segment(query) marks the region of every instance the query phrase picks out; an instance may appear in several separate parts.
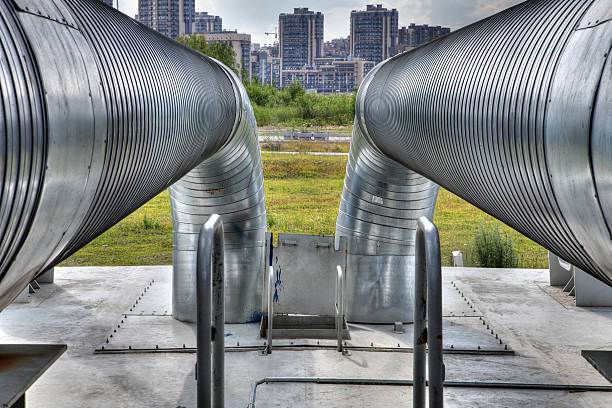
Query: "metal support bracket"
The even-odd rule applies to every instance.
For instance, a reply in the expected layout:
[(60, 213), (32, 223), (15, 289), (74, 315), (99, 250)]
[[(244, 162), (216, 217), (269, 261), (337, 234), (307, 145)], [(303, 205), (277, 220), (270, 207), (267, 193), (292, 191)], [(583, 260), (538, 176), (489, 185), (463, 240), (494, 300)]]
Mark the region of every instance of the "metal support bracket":
[[(218, 214), (212, 214), (201, 228), (199, 236), (197, 254), (197, 360), (196, 369), (197, 391), (197, 408), (224, 408), (224, 244), (222, 219)], [(212, 370), (211, 367), (211, 345), (212, 347)], [(217, 334), (213, 336), (213, 332)]]
[(443, 408), (443, 386), (445, 374), (442, 352), (442, 286), (440, 249), (438, 229), (427, 217), (421, 217), (418, 222), (416, 237), (415, 262), (415, 284), (413, 376), (414, 380), (413, 395), (413, 407), (425, 407), (425, 390), (426, 384), (425, 365), (426, 344), (428, 347), (429, 408)]
[(337, 351), (341, 353), (346, 356), (350, 355), (350, 351), (344, 348), (343, 343), (343, 334), (345, 318), (345, 302), (344, 291), (345, 293), (344, 277), (342, 269), (340, 265), (337, 265), (336, 297), (335, 309), (336, 313), (337, 344)]

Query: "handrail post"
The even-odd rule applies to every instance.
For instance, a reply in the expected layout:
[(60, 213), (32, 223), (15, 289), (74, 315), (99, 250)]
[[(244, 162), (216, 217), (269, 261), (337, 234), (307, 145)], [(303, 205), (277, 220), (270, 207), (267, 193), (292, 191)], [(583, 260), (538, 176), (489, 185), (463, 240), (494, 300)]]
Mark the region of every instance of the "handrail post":
[[(224, 244), (222, 219), (218, 214), (212, 214), (201, 228), (199, 235), (197, 254), (197, 272), (196, 276), (197, 294), (197, 362), (196, 367), (197, 389), (197, 407), (202, 408), (207, 408), (211, 407), (220, 408), (224, 407)], [(211, 370), (211, 342), (212, 346), (212, 373)]]
[(274, 311), (273, 308), (274, 280), (274, 267), (269, 265), (268, 272), (268, 296), (267, 300), (268, 308), (267, 331), (267, 339), (266, 354), (272, 354), (272, 340), (273, 318)]
[(344, 313), (344, 281), (343, 272), (341, 266), (337, 265), (337, 270), (336, 305), (336, 314), (337, 336), (337, 351), (343, 352), (343, 335)]
[(438, 229), (427, 217), (421, 217), (418, 222), (416, 237), (415, 260), (415, 290), (413, 362), (413, 407), (420, 408), (425, 408), (425, 361), (426, 343), (428, 347), (429, 401), (429, 407), (438, 408), (443, 408), (443, 396), (444, 368), (442, 352), (442, 293), (441, 262)]

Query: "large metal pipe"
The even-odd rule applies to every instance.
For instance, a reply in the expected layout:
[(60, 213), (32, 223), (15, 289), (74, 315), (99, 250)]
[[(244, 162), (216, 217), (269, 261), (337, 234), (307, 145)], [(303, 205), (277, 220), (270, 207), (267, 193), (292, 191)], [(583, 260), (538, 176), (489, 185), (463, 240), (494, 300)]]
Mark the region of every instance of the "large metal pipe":
[(196, 252), (199, 229), (210, 214), (219, 214), (223, 217), (225, 247), (226, 301), (225, 318), (228, 323), (239, 323), (256, 321), (260, 319), (263, 275), (265, 268), (265, 238), (267, 223), (261, 154), (254, 115), (245, 90), (237, 76), (230, 70), (226, 68), (228, 75), (232, 77), (235, 88), (236, 103), (239, 108), (236, 116), (235, 129), (226, 144), (217, 152), (198, 166), (170, 188), (174, 239), (173, 256), (174, 271), (173, 280), (173, 316), (180, 320), (194, 322), (196, 317), (195, 287), (196, 277)]
[[(253, 122), (239, 83), (221, 64), (151, 30), (96, 0), (0, 0), (0, 91), (0, 125), (3, 129), (0, 148), (0, 309), (6, 306), (36, 275), (63, 260), (207, 159), (213, 157), (221, 158), (241, 136), (244, 126)], [(260, 178), (260, 163), (251, 164), (253, 179)], [(236, 162), (226, 163), (229, 167), (240, 165)]]
[(356, 127), (382, 154), (446, 188), (606, 283), (612, 285), (612, 188), (610, 184), (612, 173), (612, 58), (610, 54), (612, 43), (612, 0), (540, 0), (525, 2), (381, 64), (361, 85), (356, 104)]

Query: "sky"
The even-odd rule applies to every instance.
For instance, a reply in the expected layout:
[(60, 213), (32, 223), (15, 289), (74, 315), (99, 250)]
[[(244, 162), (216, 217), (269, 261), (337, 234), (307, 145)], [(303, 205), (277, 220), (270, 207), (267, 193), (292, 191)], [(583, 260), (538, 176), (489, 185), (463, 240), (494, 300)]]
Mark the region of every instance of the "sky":
[[(523, 0), (390, 0), (386, 1), (332, 0), (287, 0), (283, 1), (265, 0), (196, 0), (196, 11), (205, 11), (222, 17), (224, 29), (236, 29), (240, 32), (251, 34), (253, 43), (268, 44), (274, 43), (274, 35), (266, 36), (265, 32), (274, 32), (278, 22), (278, 15), (283, 12), (292, 12), (294, 7), (307, 7), (315, 11), (324, 12), (325, 40), (349, 36), (350, 12), (355, 9), (365, 9), (365, 5), (374, 3), (383, 4), (383, 7), (399, 9), (399, 27), (412, 23), (448, 26), (455, 30), (518, 3)], [(118, 0), (120, 10), (132, 17), (138, 12), (138, 0)]]

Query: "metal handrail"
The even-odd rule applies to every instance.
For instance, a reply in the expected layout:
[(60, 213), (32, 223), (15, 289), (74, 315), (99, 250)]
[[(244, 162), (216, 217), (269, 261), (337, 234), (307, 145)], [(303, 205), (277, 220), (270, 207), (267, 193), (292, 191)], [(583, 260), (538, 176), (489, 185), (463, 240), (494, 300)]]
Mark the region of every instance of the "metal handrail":
[(336, 316), (337, 338), (337, 351), (344, 352), (343, 347), (343, 336), (344, 314), (344, 278), (342, 269), (340, 265), (337, 265), (336, 298)]
[(267, 337), (266, 354), (272, 354), (272, 338), (273, 318), (274, 310), (273, 305), (274, 283), (274, 267), (269, 265), (268, 272), (268, 294), (267, 303), (268, 307), (267, 330)]
[(426, 384), (425, 365), (426, 344), (428, 348), (429, 404), (430, 408), (443, 408), (443, 400), (444, 367), (442, 353), (442, 289), (440, 248), (438, 231), (435, 225), (426, 217), (421, 217), (418, 221), (416, 237), (415, 260), (415, 289), (413, 363), (413, 377), (414, 381), (413, 394), (413, 407), (425, 407), (425, 390)]
[[(197, 407), (207, 407), (224, 408), (224, 235), (224, 231), (221, 217), (217, 214), (212, 214), (201, 229), (199, 234), (197, 256), (197, 272), (196, 276), (197, 290), (197, 360), (196, 369), (197, 391)], [(212, 345), (212, 373), (211, 370), (211, 343)]]

